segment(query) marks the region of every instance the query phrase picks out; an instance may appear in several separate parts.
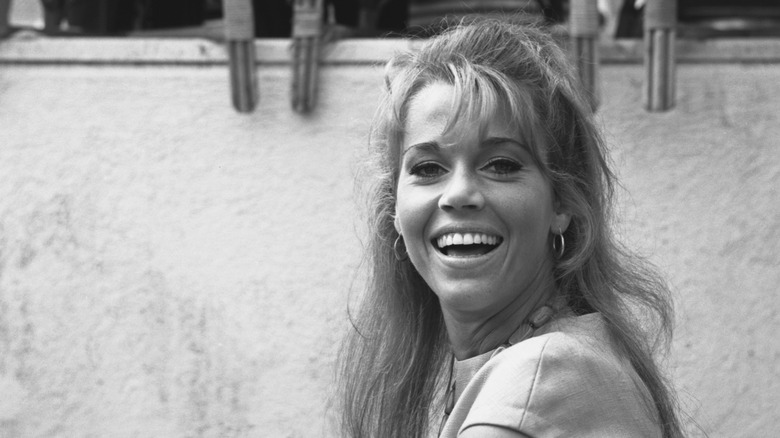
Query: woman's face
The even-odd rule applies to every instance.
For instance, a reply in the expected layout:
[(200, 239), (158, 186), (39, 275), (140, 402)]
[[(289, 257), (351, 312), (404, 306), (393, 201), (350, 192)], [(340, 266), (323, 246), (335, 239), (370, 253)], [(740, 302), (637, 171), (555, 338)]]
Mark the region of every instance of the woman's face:
[(459, 120), (449, 132), (443, 132), (451, 115), (453, 87), (443, 82), (436, 82), (421, 89), (409, 104), (401, 153), (401, 166), (398, 184), (395, 225), (404, 240), (411, 262), (439, 298), (443, 309), (474, 317), (493, 315), (525, 295), (541, 293), (540, 289), (552, 285), (552, 258), (549, 235), (568, 225), (568, 215), (556, 213), (552, 188), (533, 159), (529, 147), (522, 142), (517, 127), (497, 113), (488, 123), (484, 138), (479, 137), (479, 120)]

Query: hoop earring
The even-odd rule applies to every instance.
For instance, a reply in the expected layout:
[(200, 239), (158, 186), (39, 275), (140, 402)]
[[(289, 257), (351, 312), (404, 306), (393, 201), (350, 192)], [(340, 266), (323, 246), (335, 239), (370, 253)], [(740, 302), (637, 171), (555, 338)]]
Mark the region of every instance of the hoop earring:
[[(562, 232), (559, 228), (559, 234), (553, 234), (552, 246), (553, 252), (556, 256), (559, 260), (564, 254), (565, 250), (565, 240)], [(560, 244), (557, 244), (558, 238), (560, 238)]]
[[(393, 250), (395, 257), (398, 261), (404, 261), (409, 258), (403, 241), (403, 237), (399, 234), (394, 242), (393, 246)], [(399, 250), (399, 244), (403, 246), (402, 250)]]

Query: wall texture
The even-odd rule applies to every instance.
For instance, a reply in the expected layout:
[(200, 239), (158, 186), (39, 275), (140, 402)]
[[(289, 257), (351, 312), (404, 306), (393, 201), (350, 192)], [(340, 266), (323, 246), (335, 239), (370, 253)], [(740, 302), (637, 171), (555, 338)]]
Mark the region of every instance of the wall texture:
[[(346, 304), (360, 258), (360, 223), (352, 186), (381, 82), (381, 68), (357, 62), (324, 67), (320, 105), (312, 116), (300, 116), (289, 110), (289, 65), (263, 64), (259, 69), (262, 102), (252, 115), (238, 115), (230, 108), (226, 68), (222, 65), (38, 65), (7, 63), (0, 68), (0, 437), (250, 437), (333, 436), (331, 404), (333, 365), (339, 339), (347, 326)], [(773, 437), (780, 414), (780, 315), (776, 293), (780, 278), (780, 148), (780, 64), (717, 63), (680, 66), (677, 109), (666, 114), (647, 114), (641, 107), (641, 65), (608, 65), (601, 71), (603, 86), (601, 117), (625, 190), (621, 192), (622, 236), (666, 271), (678, 304), (678, 332), (667, 364), (689, 415), (692, 436), (700, 436), (693, 419), (713, 437)]]

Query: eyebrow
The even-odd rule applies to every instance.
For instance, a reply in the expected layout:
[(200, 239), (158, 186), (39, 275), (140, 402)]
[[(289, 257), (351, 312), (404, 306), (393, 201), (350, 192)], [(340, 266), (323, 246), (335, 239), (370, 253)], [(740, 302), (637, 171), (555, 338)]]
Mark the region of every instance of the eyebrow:
[[(498, 145), (504, 143), (511, 143), (525, 150), (526, 152), (531, 153), (531, 150), (523, 143), (511, 138), (505, 137), (488, 137), (480, 143), (480, 147), (488, 147)], [(434, 141), (430, 141), (428, 142), (423, 142), (411, 145), (402, 152), (401, 156), (403, 157), (409, 150), (416, 149), (425, 152), (439, 152), (441, 148), (440, 144)]]
[(438, 152), (441, 150), (441, 146), (436, 141), (424, 142), (411, 145), (402, 152), (402, 157), (408, 152), (413, 149), (420, 150), (424, 152)]

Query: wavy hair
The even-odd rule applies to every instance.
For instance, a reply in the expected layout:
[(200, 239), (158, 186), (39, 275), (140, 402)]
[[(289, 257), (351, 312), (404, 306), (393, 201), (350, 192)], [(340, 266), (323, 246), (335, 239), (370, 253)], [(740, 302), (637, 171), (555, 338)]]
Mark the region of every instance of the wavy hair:
[[(566, 56), (549, 34), (535, 24), (515, 24), (490, 19), (451, 27), (414, 52), (398, 55), (385, 67), (385, 91), (371, 131), (370, 151), (377, 165), (369, 173), (369, 237), (366, 262), (368, 285), (357, 312), (351, 316), (353, 326), (342, 347), (339, 364), (343, 434), (352, 437), (424, 437), (435, 419), (430, 418), (448, 344), (438, 299), (409, 261), (395, 258), (393, 245), (398, 235), (393, 225), (401, 143), (408, 102), (425, 86), (438, 81), (453, 85), (457, 97), (449, 128), (465, 116), (486, 122), (497, 108), (507, 109), (525, 137), (563, 209), (572, 215), (570, 226), (564, 231), (567, 253), (556, 261), (554, 272), (557, 288), (575, 314), (602, 313), (614, 345), (627, 358), (649, 390), (648, 408), (656, 412), (666, 438), (682, 436), (675, 398), (653, 357), (670, 340), (673, 317), (667, 286), (648, 264), (618, 243), (611, 232), (613, 194), (617, 183), (608, 163), (604, 142), (594, 122), (589, 96), (584, 96)], [(655, 323), (645, 327), (637, 321), (639, 315)]]

